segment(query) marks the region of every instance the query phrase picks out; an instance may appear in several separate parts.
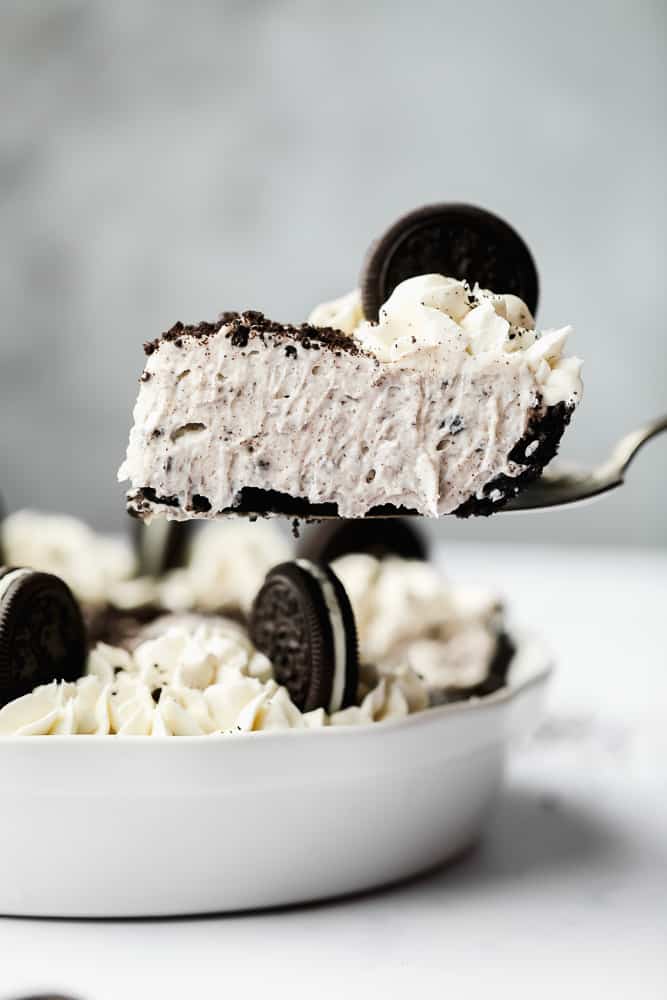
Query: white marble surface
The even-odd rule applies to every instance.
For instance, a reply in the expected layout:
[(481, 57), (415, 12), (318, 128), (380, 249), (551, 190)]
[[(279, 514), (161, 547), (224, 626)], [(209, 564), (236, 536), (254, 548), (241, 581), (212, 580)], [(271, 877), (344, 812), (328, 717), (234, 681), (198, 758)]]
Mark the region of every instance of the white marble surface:
[(445, 556), (456, 579), (490, 579), (502, 585), (512, 600), (516, 619), (539, 626), (554, 646), (560, 665), (551, 693), (548, 716), (536, 740), (513, 758), (506, 790), (481, 846), (457, 865), (405, 885), (353, 899), (283, 911), (200, 919), (103, 923), (0, 919), (0, 996), (3, 1000), (43, 989), (62, 989), (83, 1000), (271, 995), (297, 997), (444, 995), (561, 998), (568, 995), (657, 1000), (667, 993), (667, 650), (664, 617), (667, 606), (667, 557), (664, 553), (600, 550), (455, 546)]

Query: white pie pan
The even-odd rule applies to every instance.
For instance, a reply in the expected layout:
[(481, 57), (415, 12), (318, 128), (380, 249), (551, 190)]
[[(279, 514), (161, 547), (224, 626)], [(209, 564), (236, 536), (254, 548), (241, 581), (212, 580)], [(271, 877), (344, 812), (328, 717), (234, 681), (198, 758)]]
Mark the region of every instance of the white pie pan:
[(0, 739), (0, 914), (59, 917), (142, 917), (229, 911), (286, 905), (360, 891), (399, 880), (453, 858), (480, 837), (501, 784), (507, 748), (514, 739), (528, 734), (539, 720), (541, 702), (550, 669), (546, 655), (533, 646), (529, 670), (523, 653), (521, 676), (491, 696), (426, 710), (404, 719), (354, 727), (257, 733), (214, 738), (51, 736)]

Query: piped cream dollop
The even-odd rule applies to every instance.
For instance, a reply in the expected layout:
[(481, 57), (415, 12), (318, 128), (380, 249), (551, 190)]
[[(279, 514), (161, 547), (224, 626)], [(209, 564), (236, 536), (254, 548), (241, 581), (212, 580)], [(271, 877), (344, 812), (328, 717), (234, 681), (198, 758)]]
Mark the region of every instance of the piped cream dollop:
[(287, 540), (270, 522), (243, 523), (236, 520), (212, 522), (204, 525), (194, 538), (187, 566), (166, 575), (160, 589), (160, 604), (167, 609), (176, 612), (190, 610), (213, 611), (235, 609), (247, 612), (267, 572), (275, 565), (290, 558), (291, 550)]
[(135, 558), (129, 540), (99, 534), (80, 520), (67, 515), (42, 513), (29, 510), (20, 510), (8, 516), (0, 526), (3, 555), (8, 565), (26, 566), (44, 572), (52, 573), (61, 577), (81, 601), (91, 604), (105, 603), (110, 589), (130, 579), (135, 571)]
[(393, 677), (406, 669), (416, 676), (429, 692), (436, 693), (442, 689), (471, 687), (486, 679), (497, 648), (498, 637), (503, 625), (502, 602), (493, 594), (486, 591), (452, 587), (431, 563), (389, 557), (381, 560), (365, 554), (351, 554), (334, 561), (333, 568), (346, 589), (354, 611), (362, 661), (374, 664), (379, 677), (386, 675)]
[(2, 550), (7, 565), (24, 566), (60, 576), (83, 604), (94, 606), (108, 604), (124, 612), (151, 605), (168, 612), (200, 611), (204, 612), (247, 611), (268, 570), (278, 563), (290, 558), (291, 550), (287, 540), (273, 524), (266, 522), (221, 521), (203, 525), (195, 535), (188, 551), (186, 564), (159, 577), (136, 576), (136, 558), (129, 539), (101, 534), (76, 517), (21, 509), (8, 516), (0, 526)]
[(190, 547), (186, 566), (166, 572), (160, 578), (146, 577), (117, 581), (107, 590), (107, 599), (114, 607), (127, 611), (147, 605), (153, 605), (168, 612), (248, 612), (253, 599), (269, 569), (290, 557), (290, 547), (278, 529), (266, 522), (246, 523), (238, 521), (208, 522), (197, 532)]
[(571, 326), (541, 332), (535, 330), (534, 320), (526, 304), (514, 294), (500, 294), (438, 274), (425, 274), (407, 280), (399, 284), (380, 310), (378, 324), (363, 320), (360, 295), (358, 291), (317, 307), (308, 318), (311, 324), (332, 326), (355, 338), (366, 351), (385, 363), (408, 363), (414, 367), (454, 364), (462, 355), (511, 354), (521, 351), (540, 388), (544, 403), (549, 406), (561, 402), (575, 405), (582, 396), (581, 369), (582, 363), (577, 357), (563, 357), (564, 346), (573, 331)]
[(270, 662), (254, 648), (244, 630), (232, 622), (214, 626), (198, 625), (194, 630), (176, 626), (157, 638), (142, 643), (132, 652), (100, 644), (90, 653), (87, 675), (74, 683), (53, 681), (0, 708), (0, 736), (63, 735), (175, 736), (210, 736), (272, 730), (320, 728), (329, 725), (361, 724), (401, 717), (428, 705), (428, 692), (412, 669), (403, 665), (394, 673), (378, 677), (370, 670), (363, 672), (358, 706), (328, 715), (323, 709), (302, 713), (292, 701), (287, 690), (273, 680)]

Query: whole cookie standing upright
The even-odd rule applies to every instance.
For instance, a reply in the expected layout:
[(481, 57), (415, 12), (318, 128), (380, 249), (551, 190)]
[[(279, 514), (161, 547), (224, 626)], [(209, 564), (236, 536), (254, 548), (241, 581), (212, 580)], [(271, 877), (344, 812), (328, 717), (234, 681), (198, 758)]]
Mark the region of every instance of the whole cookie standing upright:
[(278, 565), (270, 571), (254, 602), (250, 618), (250, 635), (255, 646), (271, 660), (276, 681), (286, 687), (294, 704), (305, 713), (321, 707), (331, 714), (354, 703), (358, 681), (358, 649), (355, 622), (349, 600), (343, 586), (330, 567), (303, 559)]
[(534, 316), (536, 311), (539, 292), (539, 282), (534, 260), (525, 242), (511, 226), (494, 214), (472, 205), (453, 203), (441, 203), (424, 206), (401, 217), (372, 245), (367, 254), (361, 277), (362, 304), (366, 319), (376, 321), (380, 310), (398, 284), (409, 278), (424, 274), (436, 274), (467, 281), (472, 288), (476, 283), (497, 293), (514, 294), (524, 301)]
[(0, 706), (31, 691), (34, 687), (55, 680), (73, 681), (84, 674), (87, 648), (85, 628), (80, 608), (69, 588), (59, 577), (25, 568), (2, 567), (0, 571)]

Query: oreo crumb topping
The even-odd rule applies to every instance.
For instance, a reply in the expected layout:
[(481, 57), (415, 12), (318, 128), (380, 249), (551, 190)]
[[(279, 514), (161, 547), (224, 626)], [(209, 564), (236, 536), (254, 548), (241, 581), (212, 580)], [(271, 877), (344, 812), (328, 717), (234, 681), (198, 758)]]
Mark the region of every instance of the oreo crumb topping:
[(238, 319), (239, 315), (238, 311), (223, 311), (218, 317), (218, 323), (221, 323), (223, 325), (227, 325), (233, 322)]
[(248, 341), (250, 334), (250, 328), (242, 324), (238, 324), (236, 325), (232, 325), (231, 331), (227, 333), (227, 337), (230, 339), (233, 346), (243, 348), (247, 346)]
[(339, 330), (329, 327), (316, 327), (306, 323), (297, 326), (275, 322), (267, 318), (259, 311), (248, 310), (241, 313), (231, 312), (223, 313), (215, 323), (203, 322), (196, 325), (185, 325), (179, 322), (159, 337), (144, 344), (144, 350), (147, 355), (153, 354), (163, 342), (174, 343), (180, 347), (184, 337), (205, 341), (225, 330), (225, 335), (235, 347), (245, 348), (250, 340), (257, 338), (266, 343), (267, 339), (279, 344), (285, 340), (290, 341), (285, 348), (287, 356), (296, 357), (296, 344), (307, 350), (328, 349), (357, 356), (361, 352), (354, 340)]
[(193, 511), (202, 513), (210, 511), (212, 506), (208, 498), (200, 495), (195, 494), (192, 498), (192, 507)]

